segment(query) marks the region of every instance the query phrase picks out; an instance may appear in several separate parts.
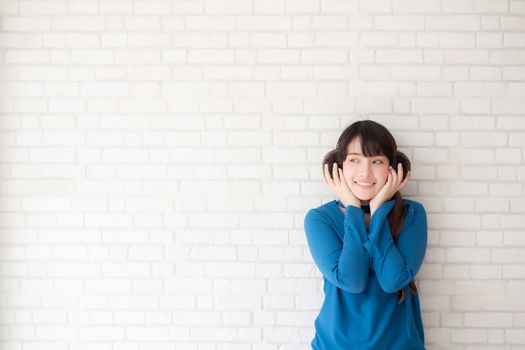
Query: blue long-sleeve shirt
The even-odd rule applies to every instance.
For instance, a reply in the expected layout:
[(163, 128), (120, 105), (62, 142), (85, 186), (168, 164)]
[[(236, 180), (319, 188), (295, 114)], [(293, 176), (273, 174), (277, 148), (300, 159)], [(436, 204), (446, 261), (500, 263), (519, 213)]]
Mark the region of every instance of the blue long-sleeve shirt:
[[(311, 342), (312, 350), (424, 350), (424, 332), (421, 317), (418, 292), (411, 298), (408, 284), (414, 277), (422, 264), (427, 244), (427, 221), (425, 209), (421, 204), (412, 200), (402, 199), (406, 208), (403, 226), (396, 242), (392, 238), (387, 216), (395, 204), (395, 200), (391, 200), (380, 205), (372, 215), (368, 229), (365, 224), (363, 210), (354, 206), (347, 206), (344, 213), (339, 210), (335, 200), (309, 210), (304, 218), (304, 227), (309, 248), (313, 259), (323, 276), (325, 298), (320, 311), (315, 321), (315, 336)], [(395, 291), (405, 289), (405, 301), (399, 305)]]

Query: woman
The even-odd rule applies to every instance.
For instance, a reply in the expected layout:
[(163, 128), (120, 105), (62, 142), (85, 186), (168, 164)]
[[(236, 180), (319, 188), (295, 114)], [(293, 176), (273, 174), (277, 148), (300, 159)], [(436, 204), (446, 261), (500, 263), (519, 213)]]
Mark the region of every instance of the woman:
[(386, 128), (377, 122), (367, 120), (355, 122), (345, 129), (339, 138), (335, 149), (328, 153), (323, 161), (324, 181), (337, 199), (308, 211), (304, 221), (305, 232), (312, 257), (323, 276), (325, 300), (315, 321), (315, 338), (310, 342), (313, 350), (424, 350), (424, 333), (417, 290), (413, 279), (420, 268), (425, 254), (427, 241), (427, 221), (424, 207), (416, 201), (403, 199), (399, 192), (408, 182), (410, 175), (410, 162), (404, 154), (398, 151), (394, 138)]

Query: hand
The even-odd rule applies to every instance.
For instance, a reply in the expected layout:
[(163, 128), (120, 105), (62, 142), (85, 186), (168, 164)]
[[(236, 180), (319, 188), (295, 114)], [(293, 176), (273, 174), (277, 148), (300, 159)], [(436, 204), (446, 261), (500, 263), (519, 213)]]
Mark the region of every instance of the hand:
[(397, 192), (403, 188), (408, 182), (411, 172), (409, 171), (405, 179), (403, 181), (403, 168), (401, 163), (398, 163), (398, 169), (397, 173), (390, 165), (389, 172), (387, 181), (385, 184), (375, 196), (369, 202), (371, 214), (383, 203), (391, 199), (395, 194)]
[(343, 170), (338, 167), (337, 163), (333, 163), (333, 170), (332, 172), (333, 176), (333, 180), (330, 174), (328, 168), (328, 164), (324, 164), (324, 174), (323, 181), (337, 197), (345, 206), (352, 205), (360, 208), (361, 202), (352, 192), (349, 187), (343, 174)]

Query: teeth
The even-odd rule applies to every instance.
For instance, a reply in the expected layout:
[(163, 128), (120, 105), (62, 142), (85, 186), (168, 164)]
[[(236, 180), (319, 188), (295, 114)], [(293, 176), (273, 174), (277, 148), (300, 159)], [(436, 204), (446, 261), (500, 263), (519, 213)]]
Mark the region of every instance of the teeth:
[(374, 184), (372, 183), (357, 182), (356, 183), (362, 186), (371, 186)]

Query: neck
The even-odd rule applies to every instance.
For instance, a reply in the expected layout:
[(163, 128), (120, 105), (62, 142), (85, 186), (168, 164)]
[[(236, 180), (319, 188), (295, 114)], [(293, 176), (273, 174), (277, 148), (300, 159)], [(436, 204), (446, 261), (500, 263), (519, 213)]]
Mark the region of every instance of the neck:
[(361, 206), (368, 206), (369, 204), (369, 200), (361, 200)]

